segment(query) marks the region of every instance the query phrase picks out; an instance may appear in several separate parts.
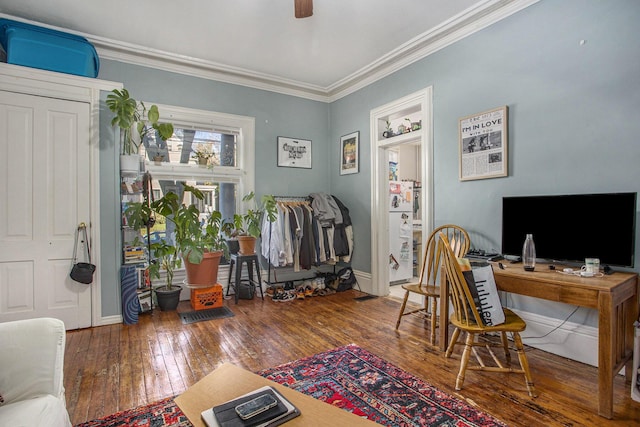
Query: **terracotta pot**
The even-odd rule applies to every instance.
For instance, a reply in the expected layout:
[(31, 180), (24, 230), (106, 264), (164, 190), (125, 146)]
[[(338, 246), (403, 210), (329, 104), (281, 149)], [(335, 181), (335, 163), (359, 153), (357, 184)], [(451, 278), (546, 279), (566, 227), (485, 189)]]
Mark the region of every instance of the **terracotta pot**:
[(194, 264), (188, 261), (187, 257), (183, 256), (187, 278), (187, 283), (194, 285), (207, 285), (212, 286), (217, 283), (218, 269), (223, 252), (224, 251), (216, 251), (212, 252), (205, 252), (201, 264)]
[(255, 254), (255, 246), (256, 238), (252, 236), (238, 236), (237, 238), (239, 245), (239, 253), (242, 255), (250, 255)]

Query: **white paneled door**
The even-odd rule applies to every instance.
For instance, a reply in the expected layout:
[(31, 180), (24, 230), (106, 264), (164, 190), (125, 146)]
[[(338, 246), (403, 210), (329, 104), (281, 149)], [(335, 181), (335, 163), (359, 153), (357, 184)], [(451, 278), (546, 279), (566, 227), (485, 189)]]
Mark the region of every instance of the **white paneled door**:
[(91, 326), (91, 298), (92, 286), (74, 282), (69, 276), (76, 228), (80, 222), (90, 223), (90, 105), (86, 103), (0, 91), (0, 322), (28, 318), (48, 316), (64, 320), (67, 330)]

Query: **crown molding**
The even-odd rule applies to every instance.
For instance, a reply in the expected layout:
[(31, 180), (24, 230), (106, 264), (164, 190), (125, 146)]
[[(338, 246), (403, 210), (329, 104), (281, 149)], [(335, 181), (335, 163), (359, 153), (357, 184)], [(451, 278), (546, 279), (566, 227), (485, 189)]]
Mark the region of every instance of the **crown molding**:
[(446, 21), (429, 31), (424, 33), (385, 55), (354, 73), (326, 88), (326, 92), (329, 102), (335, 101), (367, 86), (391, 74), (487, 27), (541, 0), (488, 0), (483, 3), (477, 4)]
[(327, 102), (327, 93), (325, 88), (298, 81), (285, 79), (280, 77), (192, 57), (157, 50), (142, 46), (112, 40), (88, 35), (84, 35), (95, 47), (101, 59), (112, 60), (201, 78), (275, 92), (320, 101)]
[[(153, 68), (180, 74), (263, 90), (329, 103), (337, 100), (369, 85), (431, 54), (495, 23), (535, 3), (540, 0), (487, 0), (473, 6), (431, 30), (411, 40), (350, 75), (326, 87), (320, 86), (205, 60), (149, 48), (137, 45), (77, 32), (71, 32), (84, 37), (94, 45), (100, 58)], [(6, 15), (0, 14), (8, 18), (43, 26), (57, 30), (70, 32), (69, 30), (35, 22), (31, 22)]]

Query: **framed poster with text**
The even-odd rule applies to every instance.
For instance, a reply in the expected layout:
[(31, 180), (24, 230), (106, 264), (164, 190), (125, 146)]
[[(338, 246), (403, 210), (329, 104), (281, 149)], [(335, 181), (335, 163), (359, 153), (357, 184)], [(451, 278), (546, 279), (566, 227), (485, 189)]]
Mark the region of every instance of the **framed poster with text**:
[(305, 168), (312, 169), (311, 145), (311, 141), (307, 140), (284, 137), (277, 137), (277, 165), (280, 167)]
[(459, 177), (461, 181), (481, 179), (507, 176), (508, 172), (507, 131), (507, 106), (497, 108), (465, 117), (459, 119)]

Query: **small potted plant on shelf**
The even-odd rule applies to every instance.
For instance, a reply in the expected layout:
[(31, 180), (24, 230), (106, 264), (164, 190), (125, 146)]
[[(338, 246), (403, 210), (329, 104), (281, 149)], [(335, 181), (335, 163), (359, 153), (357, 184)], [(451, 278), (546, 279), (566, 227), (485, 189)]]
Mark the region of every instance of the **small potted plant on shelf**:
[(223, 227), (226, 234), (238, 240), (240, 254), (248, 255), (255, 253), (255, 241), (261, 234), (261, 222), (262, 216), (266, 214), (270, 222), (276, 221), (276, 203), (275, 198), (271, 195), (264, 195), (261, 200), (259, 205), (255, 200), (255, 195), (253, 191), (243, 197), (243, 202), (253, 202), (253, 207), (247, 210), (246, 214), (235, 214), (231, 223), (226, 223)]
[(383, 137), (388, 138), (390, 138), (394, 136), (394, 134), (393, 130), (391, 126), (391, 122), (388, 120), (386, 120), (386, 128), (384, 132), (383, 133)]
[[(114, 89), (107, 97), (106, 106), (115, 114), (110, 124), (120, 127), (120, 153), (121, 171), (128, 173), (137, 173), (139, 169), (140, 158), (138, 154), (140, 144), (148, 132), (155, 131), (165, 141), (173, 135), (173, 125), (169, 123), (160, 123), (158, 107), (153, 104), (148, 110), (142, 101), (138, 102), (131, 96), (126, 88), (120, 90)], [(131, 131), (135, 124), (138, 140)]]
[[(157, 213), (163, 216), (173, 223), (176, 254), (183, 258), (187, 275), (187, 281), (190, 285), (209, 286), (216, 284), (219, 263), (227, 248), (222, 231), (222, 214), (217, 211), (213, 211), (205, 223), (201, 222), (199, 209), (194, 205), (187, 206), (181, 203), (177, 194), (173, 192), (169, 192), (161, 198), (151, 203), (151, 208)], [(184, 191), (192, 193), (199, 201), (204, 199), (203, 193), (198, 189), (183, 183)]]
[(215, 154), (212, 150), (211, 146), (207, 144), (199, 144), (197, 148), (193, 152), (193, 157), (198, 165), (205, 166), (209, 165), (210, 161), (215, 158)]
[(176, 310), (180, 298), (181, 286), (173, 285), (174, 270), (181, 267), (181, 259), (177, 252), (176, 247), (168, 243), (164, 239), (150, 245), (154, 260), (150, 263), (149, 268), (150, 278), (160, 279), (160, 271), (165, 270), (165, 284), (155, 288), (157, 301), (159, 308), (163, 311)]

